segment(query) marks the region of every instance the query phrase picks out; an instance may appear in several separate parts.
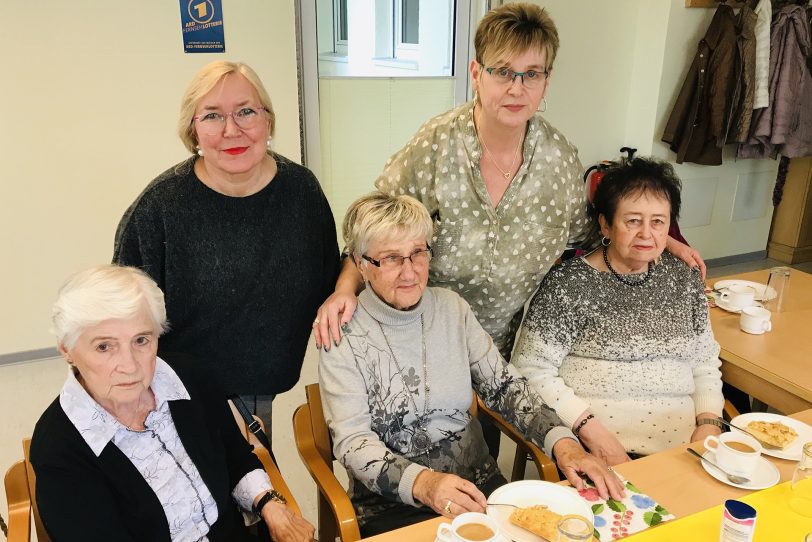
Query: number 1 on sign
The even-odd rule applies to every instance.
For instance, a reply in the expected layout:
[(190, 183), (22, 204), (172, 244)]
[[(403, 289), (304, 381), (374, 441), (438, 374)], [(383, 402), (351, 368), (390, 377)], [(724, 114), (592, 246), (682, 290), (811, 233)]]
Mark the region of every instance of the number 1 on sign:
[(194, 5), (193, 7), (197, 12), (197, 17), (202, 18), (206, 17), (207, 13), (207, 6), (206, 2), (201, 2), (199, 3)]

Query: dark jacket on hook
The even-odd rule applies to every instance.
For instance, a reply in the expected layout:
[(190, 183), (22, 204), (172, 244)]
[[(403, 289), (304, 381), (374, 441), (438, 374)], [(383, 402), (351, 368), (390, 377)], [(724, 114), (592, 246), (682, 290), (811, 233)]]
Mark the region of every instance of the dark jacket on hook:
[(722, 165), (722, 147), (726, 141), (732, 110), (736, 101), (740, 84), (740, 67), (737, 73), (738, 52), (737, 47), (736, 17), (731, 7), (724, 4), (719, 6), (704, 37), (699, 43), (697, 52), (676, 101), (662, 138), (677, 155), (677, 163), (692, 162), (704, 165)]

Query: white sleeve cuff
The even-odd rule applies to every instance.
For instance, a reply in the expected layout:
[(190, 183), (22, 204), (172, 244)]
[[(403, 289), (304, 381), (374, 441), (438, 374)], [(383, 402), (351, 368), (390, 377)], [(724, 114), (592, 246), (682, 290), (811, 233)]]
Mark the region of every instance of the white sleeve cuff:
[(411, 506), (418, 507), (422, 505), (414, 500), (413, 491), (413, 485), (416, 478), (423, 470), (427, 470), (427, 467), (425, 467), (416, 463), (413, 463), (406, 468), (401, 477), (398, 488), (398, 493), (402, 502)]
[(558, 441), (562, 439), (569, 438), (579, 442), (573, 433), (569, 428), (563, 426), (559, 426), (550, 430), (545, 437), (544, 444), (544, 452), (555, 462), (555, 458), (553, 452), (553, 448)]
[(237, 484), (232, 492), (232, 497), (240, 508), (246, 525), (251, 525), (259, 521), (260, 517), (253, 513), (253, 504), (256, 496), (265, 491), (269, 491), (273, 489), (269, 478), (266, 472), (261, 469), (256, 469), (246, 474)]

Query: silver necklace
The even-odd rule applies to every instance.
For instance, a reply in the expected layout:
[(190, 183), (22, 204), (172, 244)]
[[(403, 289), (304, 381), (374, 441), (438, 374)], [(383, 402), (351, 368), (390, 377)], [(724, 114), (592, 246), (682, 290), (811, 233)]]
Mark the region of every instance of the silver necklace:
[(512, 176), (512, 172), (517, 160), (523, 138), (521, 136), (514, 152), (512, 161), (507, 171), (501, 169), (501, 168), (495, 159), (493, 155), (484, 142), (484, 141), (480, 136), (478, 128), (476, 131), (477, 138), (484, 150), (486, 154), (493, 164), (501, 174), (505, 180), (509, 180)]
[(429, 408), (429, 395), (430, 389), (427, 378), (427, 359), (423, 316), (421, 313), (420, 317), (422, 350), (422, 357), (423, 379), (425, 399), (422, 415), (419, 412), (414, 396), (411, 392), (404, 377), (404, 373), (396, 357), (382, 325), (379, 321), (377, 322), (389, 351), (391, 357), (400, 375), (404, 387), (410, 399), (414, 409), (417, 420), (417, 425), (413, 430), (411, 441), (412, 448), (422, 454), (427, 452), (431, 447), (432, 443), (427, 428), (427, 416)]

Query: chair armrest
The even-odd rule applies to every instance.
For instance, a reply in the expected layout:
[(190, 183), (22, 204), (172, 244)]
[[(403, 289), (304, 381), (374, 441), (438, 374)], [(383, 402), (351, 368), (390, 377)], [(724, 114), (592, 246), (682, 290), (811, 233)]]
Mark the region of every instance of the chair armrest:
[(723, 414), (726, 415), (728, 420), (731, 421), (736, 417), (740, 415), (739, 411), (736, 408), (729, 400), (725, 399), (724, 404), (723, 410)]
[(294, 433), (297, 449), (302, 460), (315, 482), (319, 491), (330, 506), (337, 524), (341, 540), (345, 542), (360, 540), (360, 532), (354, 508), (348, 495), (335, 476), (331, 468), (317, 451), (311, 428), (310, 412), (306, 403), (296, 409), (293, 419), (294, 425)]
[(273, 488), (281, 494), (287, 502), (287, 506), (298, 515), (301, 516), (301, 511), (289, 488), (276, 465), (265, 448), (261, 446), (255, 446), (253, 452), (263, 465), (264, 469), (269, 477)]
[(487, 407), (477, 395), (476, 399), (478, 415), (487, 419), (503, 433), (516, 443), (517, 447), (525, 450), (529, 453), (535, 464), (543, 480), (554, 482), (560, 481), (555, 463), (537, 446), (533, 443), (529, 441), (500, 415)]
[(4, 479), (5, 490), (8, 502), (8, 531), (7, 538), (8, 542), (29, 542), (31, 534), (31, 502), (28, 489), (26, 469), (24, 461), (18, 461), (11, 466), (7, 472)]

